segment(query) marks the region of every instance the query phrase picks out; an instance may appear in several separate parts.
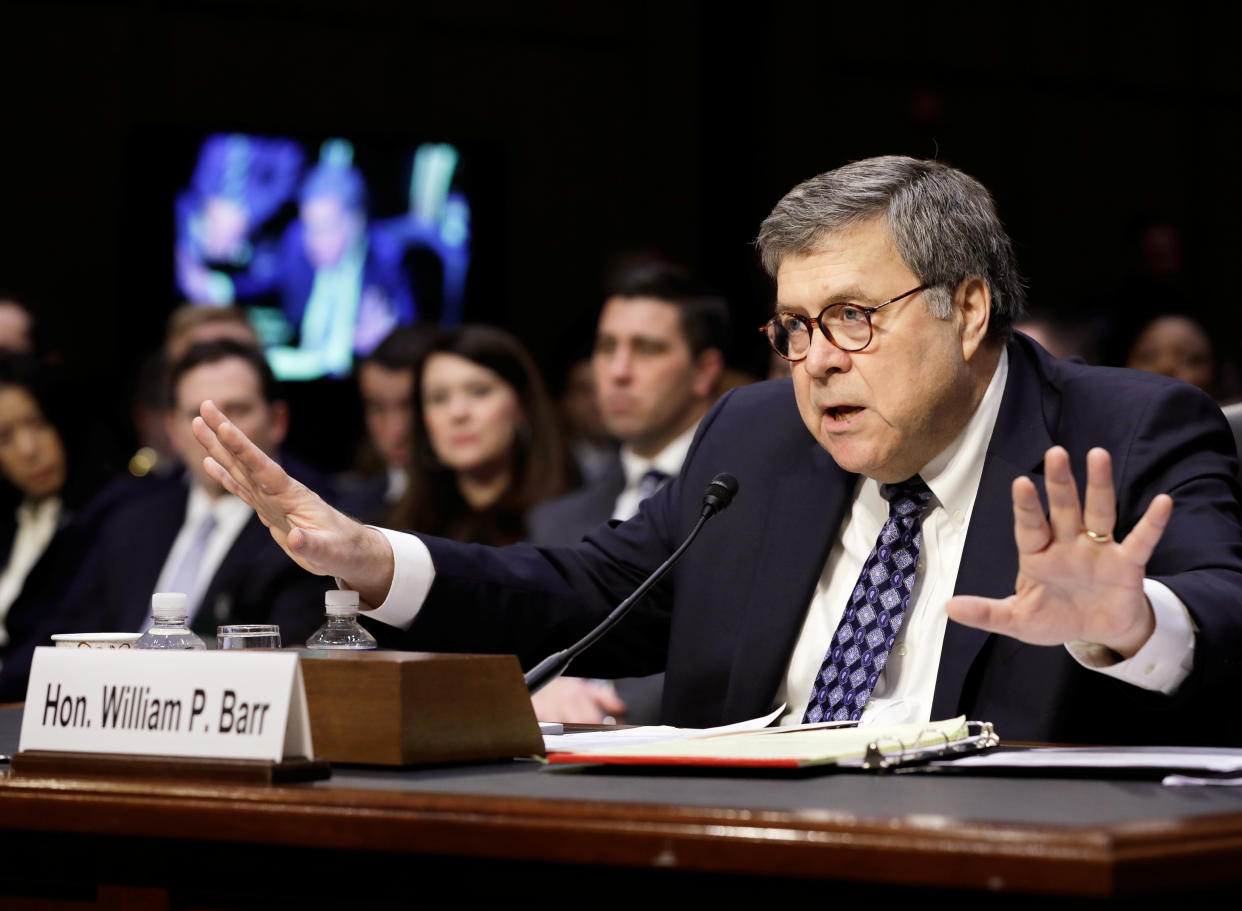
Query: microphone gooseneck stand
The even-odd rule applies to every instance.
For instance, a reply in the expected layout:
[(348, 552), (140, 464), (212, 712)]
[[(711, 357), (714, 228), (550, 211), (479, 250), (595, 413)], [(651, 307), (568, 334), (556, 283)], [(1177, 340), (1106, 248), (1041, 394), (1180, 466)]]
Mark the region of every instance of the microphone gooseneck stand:
[(534, 693), (563, 673), (570, 662), (593, 644), (619, 622), (629, 611), (667, 572), (693, 542), (708, 519), (728, 506), (738, 489), (738, 483), (732, 475), (723, 472), (713, 478), (705, 492), (701, 514), (695, 525), (680, 546), (628, 597), (612, 610), (606, 618), (578, 642), (547, 657), (525, 674), (524, 679), (530, 693)]

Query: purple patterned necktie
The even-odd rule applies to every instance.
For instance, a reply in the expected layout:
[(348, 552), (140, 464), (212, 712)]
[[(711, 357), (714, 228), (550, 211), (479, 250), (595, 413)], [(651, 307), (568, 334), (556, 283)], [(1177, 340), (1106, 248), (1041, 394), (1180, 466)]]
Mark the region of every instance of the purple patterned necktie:
[(859, 719), (895, 644), (914, 584), (922, 541), (921, 516), (932, 494), (919, 475), (898, 484), (881, 486), (881, 494), (890, 501), (889, 516), (864, 566), (814, 683), (802, 723)]

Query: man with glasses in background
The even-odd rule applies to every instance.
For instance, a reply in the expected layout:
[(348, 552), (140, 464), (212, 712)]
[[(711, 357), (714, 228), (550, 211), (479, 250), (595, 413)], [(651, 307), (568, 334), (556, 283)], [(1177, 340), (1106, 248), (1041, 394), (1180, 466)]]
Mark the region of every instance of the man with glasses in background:
[(1058, 361), (1010, 328), (1024, 302), (1011, 247), (985, 187), (940, 162), (887, 156), (853, 163), (802, 183), (782, 199), (760, 229), (759, 250), (777, 285), (776, 316), (763, 328), (775, 351), (791, 362), (792, 380), (760, 384), (727, 394), (703, 421), (681, 473), (630, 522), (594, 533), (576, 548), (485, 550), (357, 526), (290, 481), (206, 404), (195, 431), (218, 463), (211, 471), (255, 504), (289, 553), (306, 567), (346, 579), (406, 648), (515, 651), (527, 666), (578, 637), (672, 552), (699, 515), (703, 489), (717, 472), (730, 471), (741, 487), (730, 510), (711, 522), (679, 564), (626, 621), (581, 657), (572, 670), (605, 677), (667, 668), (663, 720), (685, 726), (708, 726), (765, 714), (784, 703), (783, 723), (856, 718), (865, 723), (921, 722), (961, 714), (993, 722), (1006, 739), (1078, 742), (1226, 743), (1238, 739), (1224, 700), (1237, 688), (1242, 638), (1242, 532), (1229, 433), (1219, 409), (1194, 388), (1158, 377)]

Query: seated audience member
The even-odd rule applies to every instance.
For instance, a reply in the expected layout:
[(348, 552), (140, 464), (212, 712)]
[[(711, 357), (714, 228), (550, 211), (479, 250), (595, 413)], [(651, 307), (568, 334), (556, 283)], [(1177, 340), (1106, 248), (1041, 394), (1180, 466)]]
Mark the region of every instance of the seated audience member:
[(517, 339), (498, 329), (476, 324), (444, 334), (427, 348), (417, 368), (407, 489), (393, 511), (392, 524), (465, 542), (498, 545), (525, 540), (527, 512), (536, 504), (565, 490), (571, 469), (569, 454), (558, 432), (552, 406), (533, 360)]
[(27, 307), (13, 295), (0, 291), (0, 352), (31, 354), (35, 353), (35, 326), (33, 316)]
[(327, 580), (313, 576), (288, 562), (251, 509), (206, 475), (202, 463), (203, 452), (191, 434), (190, 424), (203, 400), (211, 398), (268, 453), (276, 455), (287, 430), (287, 413), (268, 365), (257, 348), (228, 339), (193, 345), (169, 370), (167, 428), (173, 448), (186, 469), (183, 476), (153, 482), (133, 494), (105, 523), (78, 582), (65, 600), (71, 631), (138, 631), (150, 623), (150, 597), (156, 591), (180, 591), (188, 594), (191, 627), (212, 643), (217, 625), (229, 623), (278, 623), (285, 643), (298, 645), (320, 624)]
[(180, 306), (171, 313), (166, 324), (164, 350), (165, 362), (170, 365), (183, 357), (187, 350), (196, 344), (224, 339), (257, 348), (261, 345), (256, 331), (243, 310), (233, 307), (218, 307), (188, 303)]
[(602, 479), (612, 470), (617, 458), (617, 444), (608, 433), (601, 414), (591, 358), (589, 354), (573, 361), (565, 370), (562, 389), (557, 399), (558, 412), (571, 451), (586, 486)]
[(641, 502), (679, 472), (697, 425), (712, 403), (722, 375), (728, 323), (728, 306), (678, 267), (658, 262), (628, 269), (613, 281), (599, 317), (591, 368), (603, 427), (622, 447), (602, 479), (537, 508), (530, 517), (530, 540), (541, 545), (571, 545), (609, 519), (626, 520), (636, 513)]
[(141, 367), (131, 408), (131, 420), (139, 446), (129, 462), (130, 473), (136, 477), (166, 477), (180, 472), (181, 463), (172, 449), (166, 428), (166, 373), (168, 365), (179, 359), (193, 344), (221, 339), (231, 339), (239, 343), (259, 347), (259, 339), (253, 327), (242, 310), (232, 307), (221, 307), (186, 303), (175, 309), (167, 319), (163, 351), (151, 355)]
[[(553, 407), (531, 357), (517, 340), (501, 330), (484, 326), (466, 326), (442, 336), (428, 347), (417, 367), (407, 491), (393, 510), (390, 525), (432, 533), (461, 542), (495, 545), (513, 544), (526, 538), (526, 515), (533, 505), (564, 490), (572, 470), (571, 458), (558, 432)], [(536, 715), (547, 721), (579, 720), (599, 711), (620, 712), (624, 706), (607, 687), (588, 694), (580, 681), (556, 681), (535, 697)]]
[[(596, 339), (591, 365), (603, 426), (622, 446), (603, 478), (537, 508), (530, 517), (530, 541), (542, 545), (571, 545), (608, 520), (627, 520), (638, 511), (640, 503), (679, 473), (698, 424), (714, 400), (723, 372), (729, 317), (727, 304), (678, 267), (656, 262), (624, 270), (613, 280), (598, 320)], [(658, 716), (662, 677), (617, 681), (620, 696), (627, 705), (626, 722), (654, 724)], [(552, 718), (597, 723), (603, 717)], [(566, 694), (575, 678), (567, 678), (559, 685)], [(536, 702), (552, 699), (541, 693)]]
[(1216, 361), (1210, 337), (1201, 324), (1190, 316), (1170, 314), (1157, 317), (1143, 327), (1130, 347), (1126, 363), (1128, 367), (1175, 378), (1196, 386), (1212, 395), (1216, 394)]
[(95, 495), (106, 479), (109, 464), (87, 441), (82, 422), (68, 414), (66, 398), (49, 369), (27, 355), (10, 354), (0, 357), (0, 543), (0, 620), (0, 702), (22, 699), (34, 647), (46, 644), (56, 625), (55, 610), (106, 508)]
[(398, 327), (381, 342), (358, 369), (358, 385), (364, 413), (366, 436), (360, 458), (358, 475), (344, 478), (340, 483), (341, 509), (369, 522), (383, 519), (407, 489), (407, 469), (411, 440), (415, 370), (423, 351), (431, 341), (435, 330), (422, 325)]

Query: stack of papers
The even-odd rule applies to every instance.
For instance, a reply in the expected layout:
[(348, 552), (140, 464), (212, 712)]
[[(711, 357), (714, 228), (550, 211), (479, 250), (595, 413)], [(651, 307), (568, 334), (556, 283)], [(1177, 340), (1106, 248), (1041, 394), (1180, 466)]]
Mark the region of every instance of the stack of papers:
[(967, 756), (948, 762), (933, 762), (933, 766), (952, 766), (954, 771), (980, 771), (1034, 775), (1042, 773), (1062, 775), (1105, 773), (1112, 775), (1137, 774), (1144, 778), (1161, 779), (1165, 785), (1242, 785), (1242, 750), (1226, 748), (1136, 746), (1119, 747), (1041, 748)]
[(871, 746), (886, 754), (900, 754), (915, 748), (948, 744), (966, 736), (966, 717), (927, 724), (911, 724), (883, 727), (862, 727), (825, 724), (767, 728), (777, 715), (725, 728), (689, 730), (671, 728), (643, 728), (587, 736), (573, 735), (545, 739), (551, 763), (600, 763), (612, 765), (647, 765), (746, 768), (799, 768), (817, 765), (860, 766)]

